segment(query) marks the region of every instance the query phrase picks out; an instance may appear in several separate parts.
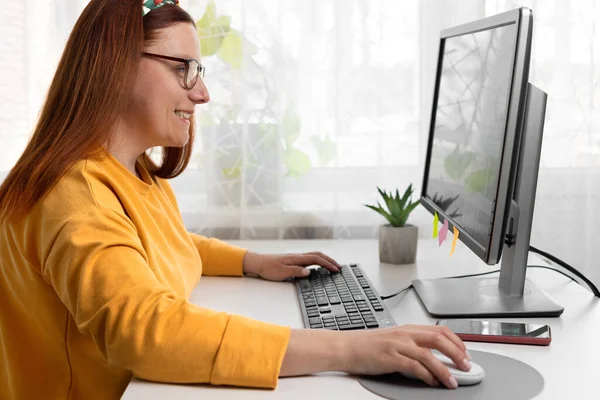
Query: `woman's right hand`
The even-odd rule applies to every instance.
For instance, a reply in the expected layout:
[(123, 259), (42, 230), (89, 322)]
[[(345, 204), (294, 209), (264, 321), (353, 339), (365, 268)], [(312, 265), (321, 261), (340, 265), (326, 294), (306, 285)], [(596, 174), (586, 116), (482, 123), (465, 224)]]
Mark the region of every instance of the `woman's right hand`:
[(405, 326), (357, 331), (340, 332), (340, 341), (342, 346), (341, 371), (352, 374), (375, 375), (395, 372), (410, 373), (432, 386), (439, 386), (441, 381), (447, 388), (457, 388), (456, 381), (451, 375), (448, 369), (432, 354), (431, 350), (436, 349), (452, 360), (458, 368), (466, 371), (470, 369), (470, 356), (463, 342), (448, 327), (434, 326), (405, 325)]
[(293, 329), (281, 367), (280, 376), (296, 376), (328, 371), (341, 371), (351, 374), (374, 375), (397, 372), (409, 373), (431, 385), (436, 386), (442, 383), (449, 388), (456, 388), (456, 382), (446, 367), (431, 353), (431, 349), (436, 349), (451, 359), (459, 369), (470, 370), (470, 357), (463, 342), (448, 327), (434, 326), (405, 325), (397, 327), (340, 332), (320, 329)]

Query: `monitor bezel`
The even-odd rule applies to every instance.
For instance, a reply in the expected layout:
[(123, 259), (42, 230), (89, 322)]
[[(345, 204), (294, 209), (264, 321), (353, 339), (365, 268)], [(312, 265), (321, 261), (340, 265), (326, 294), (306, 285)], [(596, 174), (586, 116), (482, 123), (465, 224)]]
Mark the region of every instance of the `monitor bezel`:
[[(421, 194), (421, 204), (431, 213), (437, 212), (440, 222), (447, 220), (451, 226), (459, 230), (459, 239), (487, 264), (493, 265), (499, 262), (504, 244), (504, 234), (509, 217), (511, 203), (514, 194), (522, 127), (524, 116), (529, 70), (532, 35), (532, 11), (524, 7), (490, 17), (443, 30), (440, 34), (438, 58), (428, 138), (427, 149)], [(492, 223), (490, 239), (487, 246), (479, 242), (427, 197), (427, 185), (432, 148), (439, 89), (443, 60), (445, 39), (453, 37), (496, 28), (514, 23), (517, 28), (515, 51), (510, 86), (504, 140), (501, 154), (500, 169), (497, 185), (496, 199), (493, 203)]]

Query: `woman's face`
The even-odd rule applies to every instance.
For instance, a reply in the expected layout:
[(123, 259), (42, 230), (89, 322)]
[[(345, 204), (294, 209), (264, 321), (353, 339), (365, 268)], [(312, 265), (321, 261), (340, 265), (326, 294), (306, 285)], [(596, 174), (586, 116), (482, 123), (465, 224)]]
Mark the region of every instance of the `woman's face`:
[[(193, 89), (187, 90), (184, 86), (184, 71), (185, 63), (152, 57), (142, 57), (131, 99), (121, 122), (127, 126), (127, 134), (137, 136), (128, 138), (135, 141), (129, 145), (139, 146), (141, 151), (157, 146), (172, 147), (182, 147), (188, 142), (189, 136), (190, 118), (194, 111), (195, 105), (208, 102), (210, 97), (200, 75)], [(179, 23), (161, 31), (159, 39), (144, 48), (144, 52), (185, 59), (195, 59), (200, 61), (200, 43), (194, 26), (189, 23)]]

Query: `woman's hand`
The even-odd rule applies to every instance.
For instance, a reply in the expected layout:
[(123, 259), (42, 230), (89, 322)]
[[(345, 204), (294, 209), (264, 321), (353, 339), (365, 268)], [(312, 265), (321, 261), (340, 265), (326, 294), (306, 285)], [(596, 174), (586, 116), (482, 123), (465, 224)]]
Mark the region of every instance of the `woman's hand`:
[(320, 252), (312, 252), (301, 254), (287, 254), (281, 255), (259, 254), (248, 251), (245, 255), (243, 261), (243, 272), (246, 274), (259, 276), (266, 280), (277, 281), (282, 281), (292, 277), (305, 277), (311, 272), (305, 268), (312, 265), (318, 265), (327, 269), (332, 272), (338, 272), (341, 267), (336, 261)]
[(340, 332), (334, 331), (305, 329), (293, 330), (281, 370), (280, 376), (304, 375), (326, 371), (341, 371), (351, 374), (376, 375), (396, 372), (409, 373), (433, 386), (439, 386), (440, 382), (448, 388), (457, 388), (457, 383), (446, 367), (432, 354), (431, 349), (436, 349), (452, 360), (458, 368), (466, 371), (470, 370), (470, 357), (463, 342), (448, 327), (406, 325), (396, 327)]
[(442, 382), (447, 388), (457, 388), (457, 383), (445, 366), (432, 354), (431, 349), (436, 349), (451, 359), (458, 368), (467, 371), (471, 368), (469, 355), (463, 342), (448, 327), (432, 326), (405, 325), (404, 326), (363, 331), (353, 331), (347, 332), (348, 351), (345, 372), (356, 374), (380, 374), (396, 372), (408, 372), (432, 386), (437, 386)]

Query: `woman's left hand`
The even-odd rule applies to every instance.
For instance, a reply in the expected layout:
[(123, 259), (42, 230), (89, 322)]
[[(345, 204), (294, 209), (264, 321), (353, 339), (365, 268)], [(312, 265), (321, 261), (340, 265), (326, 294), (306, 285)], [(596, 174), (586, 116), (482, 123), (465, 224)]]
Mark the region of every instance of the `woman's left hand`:
[(332, 272), (337, 272), (342, 268), (335, 260), (320, 252), (312, 252), (300, 254), (286, 254), (282, 255), (264, 254), (255, 253), (248, 251), (245, 255), (243, 261), (243, 272), (246, 274), (259, 276), (266, 280), (277, 281), (282, 281), (292, 277), (305, 277), (311, 272), (305, 268), (316, 264)]

